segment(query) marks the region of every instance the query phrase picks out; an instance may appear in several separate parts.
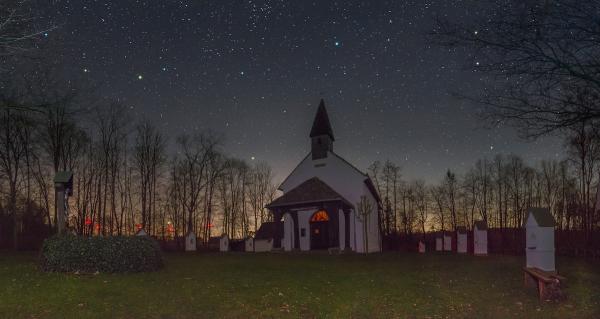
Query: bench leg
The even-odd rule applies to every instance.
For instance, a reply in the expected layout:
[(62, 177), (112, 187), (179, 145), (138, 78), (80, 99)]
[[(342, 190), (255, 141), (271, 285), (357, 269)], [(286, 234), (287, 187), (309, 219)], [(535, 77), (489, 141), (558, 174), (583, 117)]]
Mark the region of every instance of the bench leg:
[(537, 279), (531, 275), (525, 272), (524, 275), (524, 286), (527, 287), (536, 287), (537, 283)]
[(538, 289), (539, 297), (540, 301), (543, 301), (545, 297), (545, 285), (543, 281), (542, 280), (538, 280)]

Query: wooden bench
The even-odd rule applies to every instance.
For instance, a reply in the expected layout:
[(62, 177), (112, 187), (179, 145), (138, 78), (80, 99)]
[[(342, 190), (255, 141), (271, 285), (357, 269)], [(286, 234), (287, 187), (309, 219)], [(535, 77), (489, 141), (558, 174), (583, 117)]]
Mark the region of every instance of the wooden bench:
[(566, 278), (560, 276), (553, 272), (549, 272), (536, 268), (531, 268), (523, 267), (524, 275), (524, 283), (526, 287), (533, 286), (537, 283), (538, 294), (540, 301), (549, 300), (558, 300), (563, 299), (564, 296), (561, 289), (561, 283), (565, 281)]

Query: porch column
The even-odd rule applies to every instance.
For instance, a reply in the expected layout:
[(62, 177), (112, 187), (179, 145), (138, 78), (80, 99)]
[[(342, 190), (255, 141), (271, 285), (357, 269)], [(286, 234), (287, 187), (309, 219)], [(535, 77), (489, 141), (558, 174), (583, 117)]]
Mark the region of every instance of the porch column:
[(339, 239), (338, 237), (339, 246), (340, 250), (344, 250), (346, 247), (346, 236), (345, 216), (344, 211), (341, 207), (338, 211), (338, 219), (339, 223), (338, 227), (339, 231)]
[(281, 221), (282, 217), (282, 212), (279, 210), (275, 210), (273, 214), (274, 218), (275, 226), (275, 232), (274, 237), (273, 248), (281, 248), (281, 235), (283, 232), (283, 225)]
[(294, 234), (293, 233), (294, 238), (294, 249), (300, 249), (299, 236), (299, 232), (298, 213), (296, 212), (289, 215), (293, 216), (292, 217), (294, 225), (294, 230), (293, 228)]
[(351, 250), (350, 241), (350, 213), (348, 210), (344, 210), (344, 213), (343, 211), (345, 221), (344, 225), (345, 229), (345, 248)]

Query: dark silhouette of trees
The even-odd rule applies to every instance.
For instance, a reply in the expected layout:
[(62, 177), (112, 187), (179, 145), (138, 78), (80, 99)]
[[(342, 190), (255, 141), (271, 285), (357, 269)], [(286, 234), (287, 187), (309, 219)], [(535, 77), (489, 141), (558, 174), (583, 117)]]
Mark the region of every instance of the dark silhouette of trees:
[(568, 129), (575, 129), (583, 123), (597, 125), (600, 119), (600, 26), (600, 2), (591, 0), (562, 0), (512, 1), (486, 1), (476, 4), (479, 11), (483, 13), (479, 18), (454, 21), (443, 18), (439, 19), (431, 36), (433, 42), (452, 49), (465, 48), (470, 56), (469, 65), (490, 79), (481, 95), (467, 97), (485, 105), (484, 115), (495, 124), (507, 122), (518, 127), (526, 137), (535, 137), (549, 133), (562, 132)]

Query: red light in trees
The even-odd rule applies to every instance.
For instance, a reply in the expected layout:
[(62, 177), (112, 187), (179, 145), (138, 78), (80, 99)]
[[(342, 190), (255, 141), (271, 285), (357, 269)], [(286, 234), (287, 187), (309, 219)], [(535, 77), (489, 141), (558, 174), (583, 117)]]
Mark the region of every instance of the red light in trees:
[(85, 219), (85, 224), (86, 226), (90, 226), (92, 223), (91, 217), (90, 219), (89, 217)]
[(208, 223), (207, 227), (210, 228), (214, 227), (213, 226), (212, 223)]
[(169, 233), (174, 233), (175, 231), (174, 226), (172, 225), (168, 225), (167, 230)]
[(95, 226), (95, 229), (98, 231), (100, 231), (101, 225), (97, 223)]
[(136, 228), (138, 231), (142, 229), (142, 224), (136, 224)]

